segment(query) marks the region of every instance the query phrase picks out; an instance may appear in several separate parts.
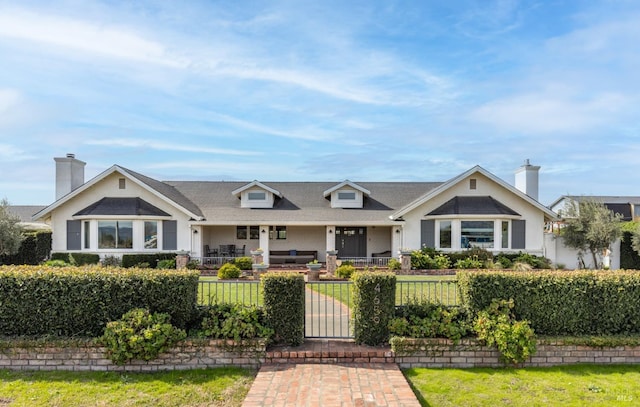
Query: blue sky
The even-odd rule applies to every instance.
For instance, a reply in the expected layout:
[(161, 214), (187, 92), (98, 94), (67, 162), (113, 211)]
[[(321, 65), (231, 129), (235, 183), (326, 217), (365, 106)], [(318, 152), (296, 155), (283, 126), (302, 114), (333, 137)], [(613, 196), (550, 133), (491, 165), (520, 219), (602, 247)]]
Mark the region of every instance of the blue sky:
[(478, 164), (512, 184), (514, 171), (526, 158), (540, 167), (540, 201), (547, 205), (563, 194), (640, 195), (640, 2), (620, 0), (566, 1), (372, 1), (95, 1), (89, 0), (0, 2), (0, 198), (6, 197), (11, 204), (50, 204), (54, 199), (54, 157), (72, 153), (85, 162), (87, 180), (115, 163), (161, 180), (360, 181), (445, 181)]

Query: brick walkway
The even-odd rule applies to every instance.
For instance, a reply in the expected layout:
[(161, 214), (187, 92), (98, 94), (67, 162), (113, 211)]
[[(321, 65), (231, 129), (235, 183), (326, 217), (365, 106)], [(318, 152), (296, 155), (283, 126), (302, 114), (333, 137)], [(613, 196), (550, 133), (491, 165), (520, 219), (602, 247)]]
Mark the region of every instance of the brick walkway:
[(370, 407), (379, 406), (421, 406), (399, 368), (395, 363), (384, 363), (384, 355), (389, 352), (388, 348), (371, 347), (356, 345), (349, 341), (329, 340), (306, 340), (302, 346), (293, 348), (281, 347), (268, 350), (267, 363), (262, 366), (244, 402), (242, 407), (273, 406), (296, 406), (319, 407), (354, 406)]

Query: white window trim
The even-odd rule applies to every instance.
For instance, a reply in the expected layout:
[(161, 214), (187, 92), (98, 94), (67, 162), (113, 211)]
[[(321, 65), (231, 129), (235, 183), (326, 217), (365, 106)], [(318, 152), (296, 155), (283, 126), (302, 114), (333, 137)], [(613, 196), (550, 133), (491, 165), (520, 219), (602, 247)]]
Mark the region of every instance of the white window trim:
[[(90, 224), (89, 228), (90, 248), (84, 248), (85, 231), (84, 226), (81, 229), (82, 248), (81, 251), (111, 253), (154, 252), (162, 251), (163, 233), (163, 219), (141, 218), (134, 219), (123, 217), (116, 218), (115, 217), (104, 218), (84, 220)], [(100, 221), (132, 221), (132, 228), (133, 248), (98, 248), (98, 225)], [(145, 237), (144, 233), (144, 222), (157, 222), (157, 248), (144, 248), (144, 242)]]
[[(490, 218), (484, 217), (482, 218), (444, 218), (435, 220), (434, 235), (435, 249), (445, 252), (454, 252), (464, 250), (466, 249), (461, 246), (461, 239), (462, 235), (461, 230), (461, 221), (494, 221), (494, 237), (493, 246), (485, 248), (486, 250), (493, 251), (511, 250), (512, 230), (512, 223), (511, 219), (499, 218)], [(440, 247), (440, 222), (451, 221), (451, 248), (444, 248)], [(507, 248), (502, 248), (502, 222), (504, 221), (508, 222)]]

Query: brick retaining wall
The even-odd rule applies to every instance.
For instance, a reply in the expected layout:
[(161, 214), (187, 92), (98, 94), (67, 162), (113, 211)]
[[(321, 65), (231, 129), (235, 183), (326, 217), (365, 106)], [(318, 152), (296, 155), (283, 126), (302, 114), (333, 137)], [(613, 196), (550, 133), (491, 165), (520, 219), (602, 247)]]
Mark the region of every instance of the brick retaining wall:
[[(402, 368), (418, 367), (443, 368), (495, 367), (504, 366), (499, 360), (499, 352), (493, 348), (479, 345), (477, 341), (470, 339), (461, 340), (456, 346), (452, 341), (444, 339), (402, 339), (402, 344), (394, 348), (395, 362)], [(640, 346), (622, 346), (607, 348), (564, 344), (560, 341), (550, 343), (543, 341), (538, 341), (537, 352), (530, 360), (524, 363), (524, 367), (545, 367), (581, 363), (604, 364), (640, 364)]]
[(104, 348), (91, 344), (62, 347), (21, 347), (0, 349), (0, 369), (23, 370), (57, 370), (80, 371), (112, 371), (147, 372), (173, 370), (181, 370), (229, 366), (256, 368), (264, 361), (266, 347), (263, 342), (256, 342), (253, 347), (247, 347), (233, 351), (223, 345), (224, 341), (213, 340), (200, 342), (186, 341), (151, 361), (133, 361), (122, 366), (116, 365), (106, 358)]

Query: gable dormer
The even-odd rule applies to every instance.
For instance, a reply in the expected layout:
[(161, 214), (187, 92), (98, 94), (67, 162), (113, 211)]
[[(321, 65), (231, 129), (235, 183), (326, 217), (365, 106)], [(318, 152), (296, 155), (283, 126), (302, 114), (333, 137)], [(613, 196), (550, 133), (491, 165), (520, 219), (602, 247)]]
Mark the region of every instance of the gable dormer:
[(332, 209), (333, 208), (363, 208), (364, 197), (370, 195), (370, 191), (346, 179), (345, 181), (325, 191), (324, 192), (324, 197), (330, 199)]
[(283, 196), (280, 192), (261, 183), (256, 180), (231, 192), (232, 194), (241, 200), (241, 208), (272, 208), (276, 197), (282, 198)]

